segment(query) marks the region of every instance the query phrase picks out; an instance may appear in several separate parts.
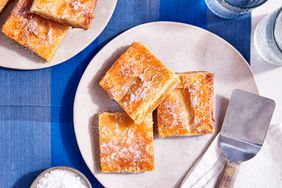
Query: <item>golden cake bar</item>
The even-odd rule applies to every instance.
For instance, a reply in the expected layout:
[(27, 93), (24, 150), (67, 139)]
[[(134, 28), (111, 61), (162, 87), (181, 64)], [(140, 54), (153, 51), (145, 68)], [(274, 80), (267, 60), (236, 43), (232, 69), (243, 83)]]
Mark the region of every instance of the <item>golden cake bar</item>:
[(7, 4), (9, 0), (0, 0), (0, 14), (4, 8)]
[(2, 32), (7, 36), (22, 45), (28, 48), (40, 56), (48, 61), (50, 61), (66, 33), (69, 27), (65, 25), (52, 21), (46, 19), (34, 14), (30, 13), (29, 9), (30, 9), (33, 0), (19, 0), (18, 2), (5, 23), (2, 28)]
[(129, 116), (133, 119), (136, 124), (141, 124), (148, 115), (152, 114), (153, 110), (158, 106), (165, 97), (166, 94), (174, 89), (179, 82), (178, 77), (155, 57), (149, 50), (140, 43), (134, 42), (118, 59), (107, 72), (100, 82), (100, 86), (110, 95), (110, 97), (117, 101), (118, 103)]
[(122, 112), (118, 112), (116, 113), (100, 113), (98, 117), (99, 119), (99, 133), (100, 155), (101, 170), (105, 173), (118, 172), (139, 172), (150, 171), (154, 169), (154, 163), (153, 140), (153, 126), (152, 115), (147, 117), (143, 123), (137, 126), (130, 117), (126, 113)]
[(31, 12), (38, 14), (49, 19), (51, 19), (55, 21), (68, 24), (74, 27), (77, 27), (87, 29), (89, 28), (91, 21), (94, 17), (94, 11), (96, 4), (96, 0), (34, 0), (31, 8)]
[(214, 131), (214, 87), (213, 89), (214, 78), (213, 73), (207, 72), (191, 72), (189, 73), (178, 74), (181, 81), (175, 90), (167, 95), (166, 99), (161, 103), (157, 109), (158, 134), (160, 138), (173, 136), (196, 135), (201, 135), (215, 132)]

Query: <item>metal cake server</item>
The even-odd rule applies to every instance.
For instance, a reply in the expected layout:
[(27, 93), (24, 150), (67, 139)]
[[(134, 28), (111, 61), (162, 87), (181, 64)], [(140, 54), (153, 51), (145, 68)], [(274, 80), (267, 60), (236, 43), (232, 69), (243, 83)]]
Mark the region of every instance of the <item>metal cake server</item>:
[(273, 100), (240, 90), (234, 90), (231, 97), (227, 110), (220, 135), (219, 139), (220, 147), (224, 154), (228, 160), (225, 169), (224, 173), (221, 179), (218, 183), (218, 187), (221, 188), (233, 187), (240, 163), (248, 160), (254, 157), (258, 153), (262, 146), (268, 129), (275, 106), (275, 102)]

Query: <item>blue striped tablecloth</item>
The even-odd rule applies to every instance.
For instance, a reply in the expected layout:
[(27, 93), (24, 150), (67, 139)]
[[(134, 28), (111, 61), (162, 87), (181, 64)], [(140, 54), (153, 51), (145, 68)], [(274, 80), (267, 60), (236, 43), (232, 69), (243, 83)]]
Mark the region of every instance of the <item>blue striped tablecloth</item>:
[(33, 71), (20, 71), (1, 68), (0, 71), (0, 188), (13, 187), (28, 187), (39, 172), (49, 167), (60, 165), (70, 166), (81, 170), (90, 180), (94, 187), (101, 187), (101, 185), (90, 172), (84, 162), (79, 151), (74, 134), (73, 123), (73, 102), (77, 86), (85, 68), (96, 53), (109, 41), (122, 32), (137, 25), (148, 22), (157, 21), (174, 21), (192, 24), (203, 28), (217, 34), (229, 42), (239, 50), (249, 62), (250, 54), (251, 15), (247, 15), (235, 20), (225, 20), (217, 17), (207, 10), (204, 0), (119, 0), (113, 16), (109, 24), (100, 36), (89, 46), (83, 51), (63, 64), (48, 69)]

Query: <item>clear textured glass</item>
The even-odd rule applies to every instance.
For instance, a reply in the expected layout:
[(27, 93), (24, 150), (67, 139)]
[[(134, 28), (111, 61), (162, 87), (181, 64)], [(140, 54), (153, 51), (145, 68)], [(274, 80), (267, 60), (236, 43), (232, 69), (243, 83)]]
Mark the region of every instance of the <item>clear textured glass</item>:
[(258, 24), (255, 30), (254, 35), (254, 43), (257, 50), (260, 56), (267, 62), (278, 66), (282, 66), (282, 8), (281, 8), (264, 17)]
[(267, 1), (268, 0), (205, 0), (208, 7), (214, 14), (220, 17), (230, 19), (238, 17), (243, 15), (249, 12), (253, 9), (261, 5)]

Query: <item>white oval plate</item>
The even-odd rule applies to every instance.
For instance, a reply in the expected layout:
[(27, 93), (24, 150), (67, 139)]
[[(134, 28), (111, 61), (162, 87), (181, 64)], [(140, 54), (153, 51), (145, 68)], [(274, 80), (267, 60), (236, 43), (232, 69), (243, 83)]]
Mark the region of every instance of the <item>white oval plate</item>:
[(215, 115), (217, 128), (221, 125), (227, 105), (228, 99), (233, 89), (238, 88), (255, 93), (259, 93), (258, 92), (254, 78), (247, 63), (237, 50), (222, 39), (212, 33), (191, 25), (169, 22), (154, 22), (138, 26), (123, 33), (110, 42), (94, 57), (84, 73), (77, 90), (74, 106), (74, 125), (76, 137), (81, 153), (85, 161), (89, 168), (98, 180), (106, 187), (172, 187), (178, 185), (186, 173), (193, 163), (200, 155), (211, 139), (215, 135), (161, 139), (155, 138), (154, 142), (155, 162), (155, 171), (136, 174), (104, 174), (100, 172), (98, 147), (97, 113), (102, 112), (120, 110), (116, 103), (99, 87), (98, 82), (121, 53), (134, 41), (139, 41), (146, 46), (169, 67), (176, 72), (181, 72), (203, 70), (207, 70), (215, 73)]
[[(0, 31), (0, 67), (4, 67), (9, 68), (26, 70), (47, 68), (64, 62), (71, 58), (77, 54), (89, 45), (92, 41), (96, 39), (106, 26), (110, 19), (114, 11), (117, 1), (118, 0), (97, 0), (97, 4), (95, 10), (95, 17), (89, 29), (85, 31), (82, 29), (70, 29), (64, 38), (58, 49), (55, 54), (51, 62), (47, 62), (33, 53), (28, 49), (27, 49), (13, 41), (8, 38)], [(0, 17), (0, 27), (1, 29), (10, 11), (13, 7), (15, 3), (11, 3), (7, 8)]]

